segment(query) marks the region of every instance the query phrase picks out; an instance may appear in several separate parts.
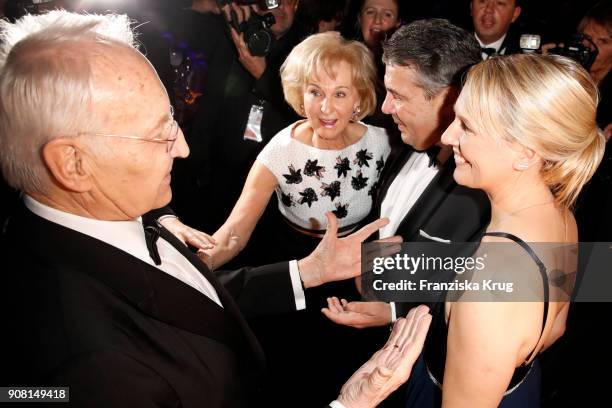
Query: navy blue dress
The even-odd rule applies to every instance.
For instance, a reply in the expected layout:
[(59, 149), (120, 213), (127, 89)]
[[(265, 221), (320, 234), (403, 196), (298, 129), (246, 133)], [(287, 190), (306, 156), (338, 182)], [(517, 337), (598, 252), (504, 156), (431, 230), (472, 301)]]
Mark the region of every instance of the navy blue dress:
[[(441, 406), (442, 398), (442, 392), (441, 385), (443, 380), (448, 330), (444, 312), (444, 303), (438, 303), (431, 306), (433, 318), (424, 350), (413, 368), (412, 375), (407, 383), (406, 408), (432, 408)], [(516, 368), (510, 383), (499, 406), (501, 408), (532, 408), (540, 407), (541, 370), (539, 361), (536, 357), (531, 363), (522, 365)], [(544, 310), (541, 336), (546, 324), (549, 304), (549, 292), (548, 279), (545, 266), (532, 249), (521, 239), (511, 234), (500, 232), (491, 232), (483, 235), (504, 237), (514, 241), (525, 249), (538, 266), (543, 281), (544, 293)], [(531, 360), (535, 351), (534, 349), (525, 361)]]

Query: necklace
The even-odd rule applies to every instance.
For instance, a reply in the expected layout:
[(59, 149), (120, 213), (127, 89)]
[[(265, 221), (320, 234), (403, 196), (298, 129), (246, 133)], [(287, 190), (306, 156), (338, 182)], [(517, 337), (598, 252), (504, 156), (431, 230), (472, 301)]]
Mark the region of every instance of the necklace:
[(509, 213), (497, 221), (497, 225), (509, 218), (525, 210), (536, 207), (550, 204), (554, 204), (555, 200), (549, 200), (549, 201), (537, 203), (521, 208), (520, 209)]

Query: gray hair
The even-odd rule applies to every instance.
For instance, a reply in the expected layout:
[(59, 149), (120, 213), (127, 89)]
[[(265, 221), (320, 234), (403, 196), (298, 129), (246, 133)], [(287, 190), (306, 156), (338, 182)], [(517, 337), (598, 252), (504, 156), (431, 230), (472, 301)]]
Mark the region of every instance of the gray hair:
[(417, 21), (399, 28), (383, 46), (383, 60), (385, 64), (410, 67), (416, 71), (417, 77), (417, 85), (425, 91), (426, 97), (433, 98), (439, 91), (448, 86), (460, 86), (462, 76), (470, 66), (481, 61), (481, 55), (480, 46), (473, 35), (443, 19), (428, 19)]
[(42, 147), (55, 137), (75, 135), (78, 131), (87, 131), (92, 125), (92, 69), (90, 59), (96, 45), (116, 45), (135, 48), (135, 37), (128, 17), (124, 15), (84, 15), (59, 10), (40, 15), (26, 15), (14, 23), (0, 19), (0, 167), (8, 184), (21, 191), (34, 192), (44, 192), (49, 180), (46, 168), (41, 157)]

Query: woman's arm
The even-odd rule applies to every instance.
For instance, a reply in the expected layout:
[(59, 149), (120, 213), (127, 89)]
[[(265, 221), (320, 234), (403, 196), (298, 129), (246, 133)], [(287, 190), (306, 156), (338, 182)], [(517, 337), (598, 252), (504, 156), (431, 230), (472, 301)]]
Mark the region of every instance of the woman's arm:
[(230, 215), (223, 225), (213, 235), (217, 245), (211, 250), (205, 252), (210, 258), (206, 260), (214, 270), (232, 259), (245, 247), (256, 225), (264, 211), (274, 190), (278, 184), (277, 180), (270, 170), (259, 161), (255, 161), (250, 171), (241, 194)]

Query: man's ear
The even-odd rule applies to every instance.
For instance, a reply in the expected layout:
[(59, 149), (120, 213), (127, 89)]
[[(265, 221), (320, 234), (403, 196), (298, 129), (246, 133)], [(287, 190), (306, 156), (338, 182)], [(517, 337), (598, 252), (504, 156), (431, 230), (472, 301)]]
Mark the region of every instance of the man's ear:
[(61, 137), (52, 140), (45, 144), (42, 150), (42, 158), (54, 182), (63, 188), (75, 192), (86, 192), (90, 190), (92, 185), (90, 173), (87, 164), (88, 157), (84, 156), (80, 145), (76, 139), (72, 138), (62, 138)]
[(513, 23), (517, 20), (520, 15), (522, 11), (521, 7), (520, 6), (516, 6), (518, 7), (515, 7), (512, 20), (510, 21)]

